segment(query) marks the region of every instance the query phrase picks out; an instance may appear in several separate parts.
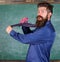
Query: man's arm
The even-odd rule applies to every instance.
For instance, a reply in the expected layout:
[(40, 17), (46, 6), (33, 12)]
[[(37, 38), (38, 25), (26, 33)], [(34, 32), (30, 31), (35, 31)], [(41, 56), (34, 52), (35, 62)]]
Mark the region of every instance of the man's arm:
[(8, 27), (7, 29), (7, 33), (9, 31), (9, 34), (15, 39), (23, 43), (28, 44), (35, 44), (44, 43), (48, 41), (48, 40), (51, 41), (53, 37), (53, 33), (51, 34), (50, 30), (46, 28), (39, 29), (32, 33), (26, 34), (24, 34), (18, 33), (13, 30), (8, 31), (10, 30), (8, 29), (11, 29), (11, 27)]
[(25, 35), (26, 34), (34, 32), (33, 31), (29, 29), (31, 28), (23, 26), (22, 25), (22, 29)]
[[(32, 32), (29, 27), (22, 26), (22, 31), (23, 29), (24, 34), (27, 34)], [(25, 17), (21, 19), (20, 22), (21, 23), (28, 23), (28, 19), (29, 18)]]

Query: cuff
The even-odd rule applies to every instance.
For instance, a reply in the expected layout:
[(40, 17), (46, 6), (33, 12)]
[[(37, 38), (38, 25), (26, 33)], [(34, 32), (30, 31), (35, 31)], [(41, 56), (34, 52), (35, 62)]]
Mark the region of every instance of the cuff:
[(11, 36), (14, 36), (15, 32), (13, 29), (10, 33)]

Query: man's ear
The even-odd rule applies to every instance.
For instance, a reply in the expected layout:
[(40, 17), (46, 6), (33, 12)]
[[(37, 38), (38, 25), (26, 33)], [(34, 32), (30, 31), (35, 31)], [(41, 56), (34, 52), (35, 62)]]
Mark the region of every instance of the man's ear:
[(52, 15), (52, 13), (50, 11), (48, 14), (48, 19), (49, 21)]

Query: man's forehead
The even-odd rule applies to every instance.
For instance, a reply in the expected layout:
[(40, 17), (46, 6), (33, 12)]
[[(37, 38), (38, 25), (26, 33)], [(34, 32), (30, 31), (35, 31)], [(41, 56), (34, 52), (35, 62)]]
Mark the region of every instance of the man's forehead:
[(47, 8), (45, 7), (38, 7), (39, 10), (47, 10)]

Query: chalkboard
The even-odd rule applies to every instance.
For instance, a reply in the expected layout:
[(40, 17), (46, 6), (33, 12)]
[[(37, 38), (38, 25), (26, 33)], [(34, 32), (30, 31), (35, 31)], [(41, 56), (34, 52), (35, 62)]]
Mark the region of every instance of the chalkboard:
[[(23, 44), (16, 40), (11, 37), (9, 37), (11, 36), (7, 34), (6, 31), (5, 32), (7, 26), (10, 25), (14, 24), (19, 23), (20, 19), (22, 19), (24, 17), (28, 17), (29, 18), (29, 22), (32, 23), (34, 23), (36, 19), (37, 9), (37, 5), (35, 4), (11, 4), (7, 5), (0, 5), (0, 60), (25, 60), (26, 58), (27, 51), (29, 46), (28, 44)], [(54, 12), (52, 18), (52, 22), (55, 28), (56, 32), (56, 38), (51, 51), (51, 55), (50, 58), (51, 60), (60, 59), (60, 29), (59, 31), (60, 25), (60, 15), (59, 17), (60, 13), (60, 4), (53, 4), (54, 6)], [(12, 29), (16, 30), (15, 31), (23, 33), (21, 27), (16, 27)]]

